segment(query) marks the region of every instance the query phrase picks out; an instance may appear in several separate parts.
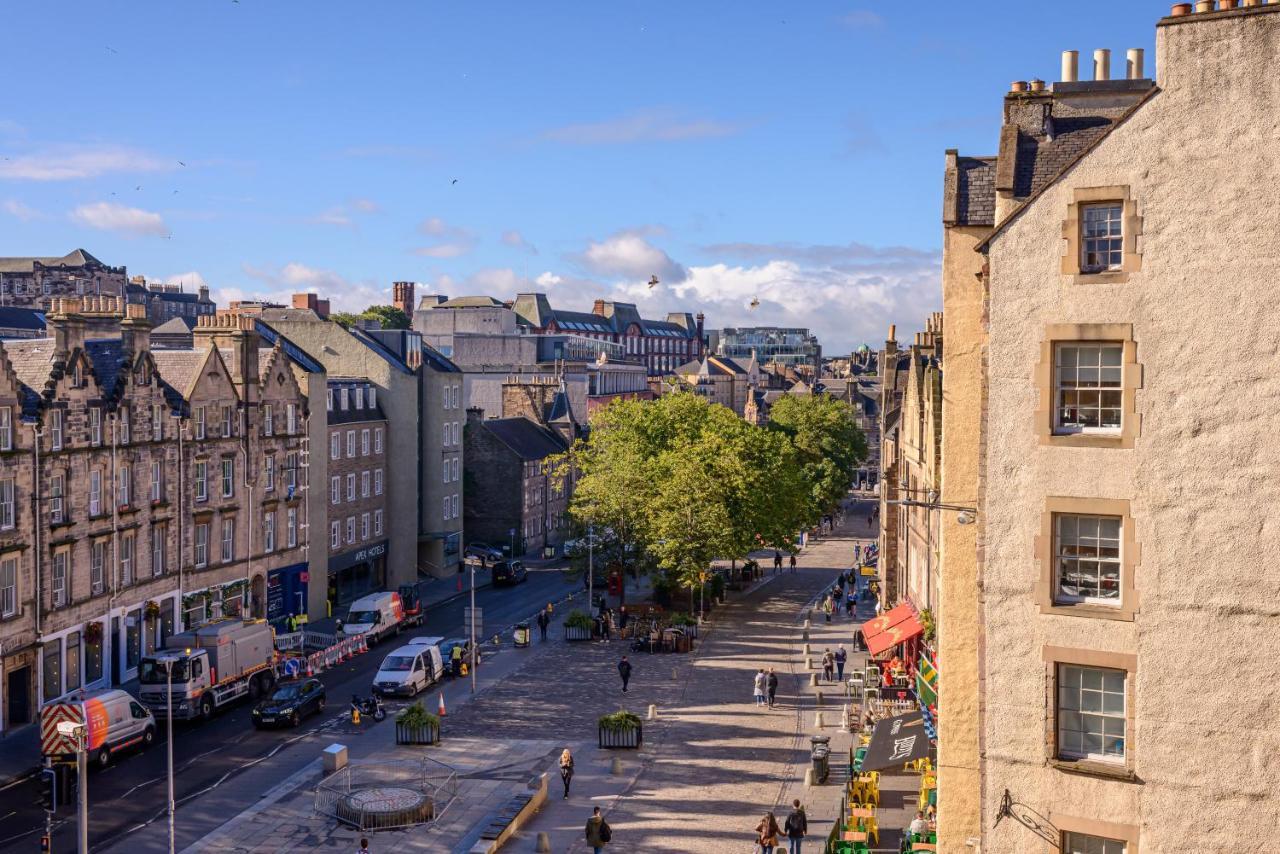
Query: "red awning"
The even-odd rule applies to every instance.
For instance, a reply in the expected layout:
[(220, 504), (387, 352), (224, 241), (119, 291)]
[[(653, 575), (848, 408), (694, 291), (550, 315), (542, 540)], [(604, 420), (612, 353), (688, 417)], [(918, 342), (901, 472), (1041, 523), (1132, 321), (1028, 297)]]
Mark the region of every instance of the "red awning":
[(916, 636), (923, 632), (923, 627), (913, 612), (907, 619), (891, 626), (887, 629), (876, 634), (866, 639), (868, 650), (872, 656), (878, 656), (895, 646)]
[(915, 617), (915, 610), (909, 603), (903, 603), (884, 613), (864, 623), (860, 629), (865, 640), (886, 631), (892, 627)]

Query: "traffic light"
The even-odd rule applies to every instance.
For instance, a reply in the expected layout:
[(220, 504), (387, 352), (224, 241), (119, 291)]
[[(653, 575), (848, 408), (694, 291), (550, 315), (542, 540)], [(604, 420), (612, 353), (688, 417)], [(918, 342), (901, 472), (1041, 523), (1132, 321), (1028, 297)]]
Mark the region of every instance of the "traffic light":
[(58, 803), (58, 782), (56, 770), (50, 766), (41, 770), (40, 788), (41, 804), (44, 810), (51, 812), (56, 811)]
[(51, 850), (51, 840), (49, 835), (42, 835), (40, 839), (40, 850), (41, 854), (48, 854)]

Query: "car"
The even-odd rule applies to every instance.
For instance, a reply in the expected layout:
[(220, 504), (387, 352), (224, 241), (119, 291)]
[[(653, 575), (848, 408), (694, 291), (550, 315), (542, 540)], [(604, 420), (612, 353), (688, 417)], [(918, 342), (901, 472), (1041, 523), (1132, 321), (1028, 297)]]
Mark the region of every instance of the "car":
[(412, 697), (436, 683), (443, 675), (444, 669), (441, 650), (437, 647), (442, 637), (415, 637), (403, 646), (388, 654), (374, 677), (372, 690), (375, 695), (401, 695)]
[(514, 585), (527, 580), (528, 574), (522, 563), (516, 560), (503, 560), (493, 565), (492, 582), (494, 586)]
[(491, 546), (486, 543), (477, 541), (468, 544), (464, 552), (464, 559), (469, 562), (477, 562), (486, 565), (501, 560), (504, 556), (504, 552), (500, 549)]
[[(447, 675), (460, 676), (460, 669), (454, 667), (452, 657), (453, 651), (456, 647), (461, 650), (461, 661), (470, 666), (471, 661), (470, 652), (470, 645), (468, 639), (459, 637), (442, 640), (439, 644), (440, 651), (444, 662)], [(481, 663), (483, 657), (479, 648), (477, 648), (476, 657), (476, 664)]]
[(259, 702), (253, 710), (251, 716), (254, 727), (259, 728), (279, 725), (298, 726), (305, 716), (322, 713), (326, 704), (326, 692), (323, 684), (316, 677), (280, 682), (270, 696)]

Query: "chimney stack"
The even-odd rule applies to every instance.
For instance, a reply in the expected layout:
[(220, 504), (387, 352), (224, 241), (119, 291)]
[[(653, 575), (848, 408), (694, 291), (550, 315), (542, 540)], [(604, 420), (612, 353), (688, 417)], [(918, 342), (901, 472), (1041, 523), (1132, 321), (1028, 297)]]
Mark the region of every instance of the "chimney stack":
[(72, 297), (54, 298), (49, 312), (46, 317), (46, 325), (53, 333), (56, 354), (67, 355), (75, 348), (83, 348), (85, 337), (85, 323), (81, 313), (81, 299)]
[(599, 316), (605, 316), (605, 300), (601, 299), (596, 299), (594, 302), (592, 313)]
[(1062, 82), (1077, 82), (1079, 73), (1079, 52), (1076, 50), (1067, 50), (1062, 52), (1061, 75)]
[(1129, 49), (1127, 52), (1127, 78), (1131, 80), (1136, 80), (1143, 79), (1144, 75), (1144, 49)]
[(147, 318), (146, 307), (138, 304), (130, 304), (125, 307), (125, 316), (120, 325), (123, 350), (135, 359), (139, 353), (150, 350), (150, 335), (151, 325)]
[(249, 315), (215, 314), (197, 317), (196, 336), (207, 340), (211, 346), (230, 349), (232, 353), (231, 364), (228, 365), (233, 381), (240, 392), (241, 401), (247, 404), (256, 404), (259, 400), (259, 351), (260, 339), (256, 329), (256, 319)]
[(1093, 79), (1096, 81), (1105, 81), (1110, 79), (1110, 57), (1111, 53), (1109, 49), (1096, 49), (1094, 52), (1094, 70)]
[(413, 316), (415, 305), (414, 295), (415, 283), (407, 281), (393, 282), (393, 305), (401, 310), (411, 321)]

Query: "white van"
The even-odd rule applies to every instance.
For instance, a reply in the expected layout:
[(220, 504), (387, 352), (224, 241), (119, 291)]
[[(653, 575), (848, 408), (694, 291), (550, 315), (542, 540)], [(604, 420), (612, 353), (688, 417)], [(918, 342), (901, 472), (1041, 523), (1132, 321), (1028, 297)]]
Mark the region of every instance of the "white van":
[(374, 694), (413, 696), (425, 690), (440, 679), (445, 671), (439, 645), (444, 639), (439, 637), (419, 637), (409, 640), (407, 644), (393, 651), (386, 656), (373, 680), (372, 690)]
[(74, 758), (77, 748), (74, 738), (59, 734), (56, 723), (64, 721), (85, 725), (88, 759), (100, 767), (106, 767), (115, 753), (131, 748), (146, 748), (154, 742), (156, 727), (152, 714), (137, 700), (127, 692), (119, 689), (107, 689), (88, 693), (79, 691), (59, 700), (48, 703), (41, 708), (42, 753), (49, 758)]
[(342, 634), (347, 637), (365, 635), (367, 642), (372, 644), (389, 634), (399, 630), (404, 616), (402, 600), (397, 592), (388, 592), (384, 591), (367, 595), (351, 603), (347, 619), (342, 628)]

